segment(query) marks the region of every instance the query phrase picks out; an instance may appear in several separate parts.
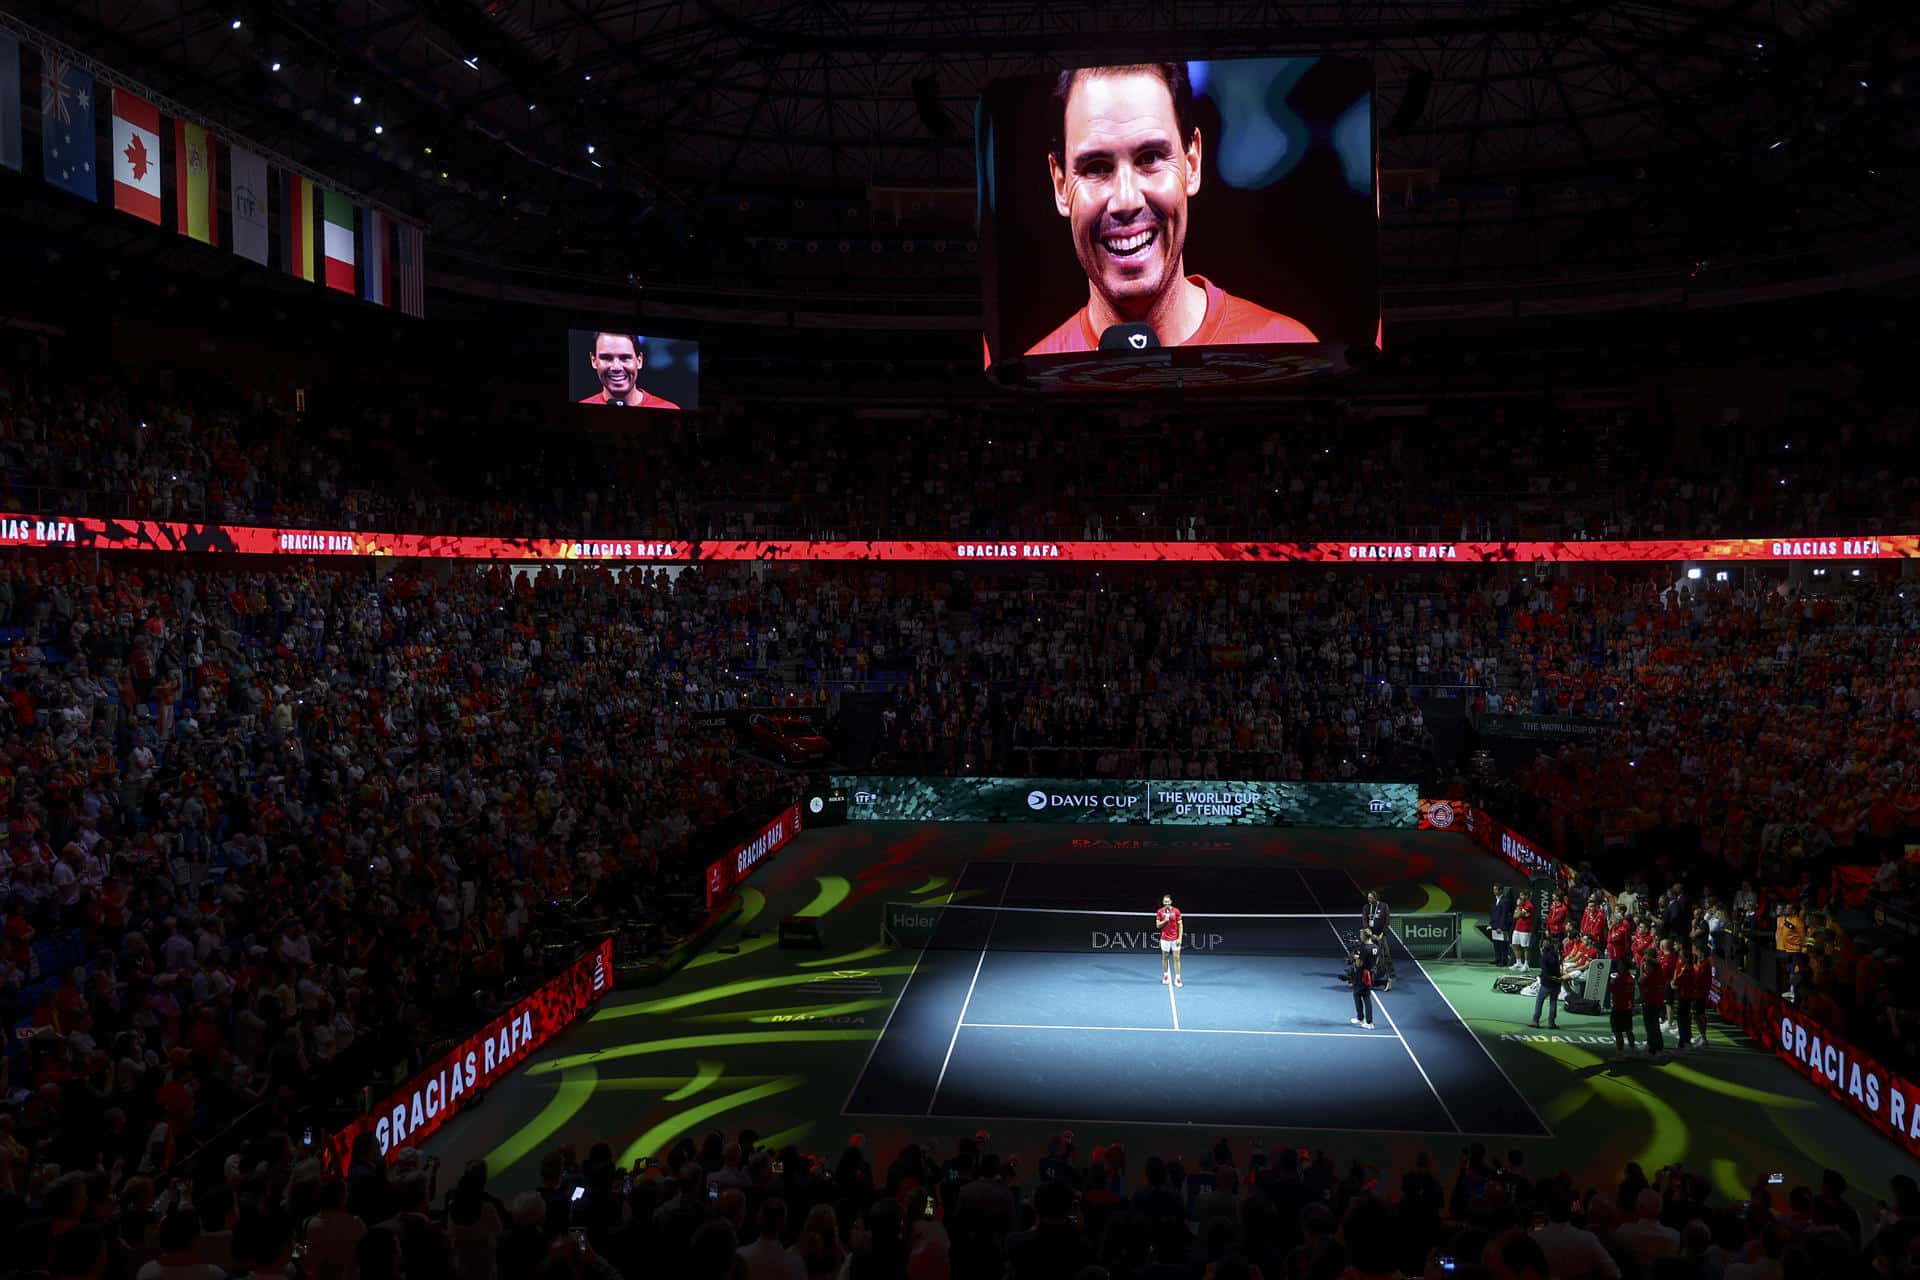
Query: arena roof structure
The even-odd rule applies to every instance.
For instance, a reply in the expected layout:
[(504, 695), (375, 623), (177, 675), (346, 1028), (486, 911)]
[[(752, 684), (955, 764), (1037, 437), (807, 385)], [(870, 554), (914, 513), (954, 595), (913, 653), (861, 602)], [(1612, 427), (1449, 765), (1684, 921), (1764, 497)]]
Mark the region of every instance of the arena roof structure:
[[(14, 5), (17, 18), (181, 102), (429, 223), (437, 254), (663, 283), (764, 282), (816, 273), (798, 246), (880, 234), (951, 237), (954, 254), (938, 265), (867, 267), (862, 285), (972, 298), (965, 251), (974, 209), (973, 103), (990, 79), (1086, 62), (1324, 52), (1370, 57), (1377, 71), (1384, 275), (1405, 298), (1494, 283), (1564, 281), (1627, 268), (1665, 272), (1844, 253), (1868, 263), (1916, 214), (1913, 48), (1920, 11), (1899, 0), (1323, 0), (1319, 2), (1064, 0), (352, 0), (65, 0)], [(863, 280), (857, 260), (834, 269)]]

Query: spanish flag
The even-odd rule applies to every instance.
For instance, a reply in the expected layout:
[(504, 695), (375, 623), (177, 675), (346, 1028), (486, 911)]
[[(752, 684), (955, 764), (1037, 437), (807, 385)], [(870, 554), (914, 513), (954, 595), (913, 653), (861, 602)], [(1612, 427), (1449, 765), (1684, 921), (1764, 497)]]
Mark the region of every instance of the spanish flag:
[(205, 128), (182, 119), (176, 119), (176, 212), (179, 233), (213, 247), (218, 247), (217, 179), (214, 141)]

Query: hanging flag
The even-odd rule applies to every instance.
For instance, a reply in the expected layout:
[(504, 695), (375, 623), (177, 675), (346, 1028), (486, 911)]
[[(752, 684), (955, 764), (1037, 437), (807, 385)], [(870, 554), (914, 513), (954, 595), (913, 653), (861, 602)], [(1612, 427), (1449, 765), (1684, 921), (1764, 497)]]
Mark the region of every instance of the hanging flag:
[(364, 211), (361, 228), (362, 242), (360, 247), (361, 273), (361, 298), (383, 306), (392, 306), (389, 219), (379, 209), (369, 208)]
[(406, 314), (418, 319), (424, 319), (424, 228), (414, 224), (400, 223), (397, 228), (396, 278), (398, 307)]
[(176, 118), (176, 216), (179, 233), (214, 247), (218, 245), (217, 179), (214, 140), (202, 126)]
[(315, 281), (315, 266), (313, 232), (314, 213), (313, 209), (314, 189), (311, 180), (298, 175), (286, 174), (282, 178), (280, 209), (283, 264), (288, 273), (309, 282)]
[(0, 32), (0, 167), (22, 171), (22, 98), (18, 39), (10, 32)]
[(43, 162), (43, 175), (48, 183), (87, 200), (96, 200), (94, 87), (94, 76), (49, 53), (43, 56), (41, 122)]
[(349, 198), (336, 192), (324, 192), (322, 207), (325, 269), (326, 287), (351, 294), (355, 292), (354, 206)]
[(112, 153), (114, 184), (114, 202), (116, 209), (157, 225), (161, 222), (159, 113), (153, 105), (122, 89), (114, 88), (112, 99)]
[(268, 206), (268, 170), (264, 158), (238, 147), (228, 150), (233, 214), (232, 247), (236, 253), (264, 267), (268, 265), (269, 239)]

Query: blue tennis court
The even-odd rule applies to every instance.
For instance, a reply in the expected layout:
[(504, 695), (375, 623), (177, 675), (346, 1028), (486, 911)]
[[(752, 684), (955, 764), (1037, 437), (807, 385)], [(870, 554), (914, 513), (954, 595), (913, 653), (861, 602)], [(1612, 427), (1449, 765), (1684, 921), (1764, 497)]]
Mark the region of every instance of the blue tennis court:
[[(947, 908), (897, 1001), (844, 1107), (845, 1114), (1432, 1133), (1538, 1137), (1550, 1132), (1396, 937), (1394, 988), (1376, 998), (1375, 1029), (1356, 1028), (1344, 970), (1343, 930), (1356, 923), (1364, 896), (1346, 873), (1317, 867), (1185, 868), (982, 862), (969, 865), (956, 886), (956, 899), (976, 906)], [(1182, 988), (1164, 985), (1150, 911), (1170, 891), (1189, 919)]]

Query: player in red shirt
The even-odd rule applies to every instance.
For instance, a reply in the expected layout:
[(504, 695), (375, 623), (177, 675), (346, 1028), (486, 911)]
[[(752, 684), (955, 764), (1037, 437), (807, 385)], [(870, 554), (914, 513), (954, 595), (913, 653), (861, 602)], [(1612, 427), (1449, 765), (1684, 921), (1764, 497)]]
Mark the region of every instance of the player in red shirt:
[(1637, 1048), (1634, 1029), (1633, 1014), (1635, 983), (1633, 971), (1628, 965), (1618, 965), (1608, 976), (1608, 989), (1611, 1003), (1610, 1022), (1616, 1043), (1616, 1060), (1624, 1060), (1632, 1049)]
[(1676, 983), (1684, 958), (1676, 942), (1670, 938), (1662, 940), (1654, 954), (1665, 984), (1672, 998), (1668, 1003), (1663, 1021), (1663, 1030), (1670, 1034), (1677, 1034), (1675, 1023), (1677, 1015), (1676, 1005), (1684, 1003)]
[[(1163, 895), (1162, 903), (1156, 915), (1156, 923), (1159, 929), (1163, 969), (1162, 980), (1164, 985), (1170, 981), (1174, 987), (1184, 986), (1180, 974), (1180, 956), (1184, 933), (1184, 923), (1182, 913), (1174, 904), (1171, 894)], [(1171, 979), (1169, 979), (1169, 957), (1171, 961)]]
[(1697, 944), (1693, 947), (1691, 958), (1682, 962), (1678, 970), (1685, 984), (1685, 992), (1679, 992), (1679, 1039), (1682, 1048), (1706, 1047), (1706, 1009), (1712, 981), (1710, 960), (1705, 946)]
[(1595, 945), (1596, 950), (1604, 945), (1607, 935), (1607, 922), (1605, 908), (1596, 892), (1587, 902), (1581, 918), (1581, 934)]
[(1546, 933), (1555, 938), (1561, 938), (1566, 930), (1569, 910), (1562, 893), (1556, 892), (1552, 894), (1546, 918)]
[(596, 334), (590, 361), (601, 386), (600, 391), (579, 402), (591, 405), (621, 405), (646, 409), (678, 411), (680, 405), (640, 389), (636, 379), (645, 365), (641, 340), (630, 334), (601, 332)]
[(1531, 893), (1523, 891), (1519, 896), (1514, 913), (1512, 935), (1512, 947), (1514, 958), (1510, 967), (1516, 971), (1524, 971), (1529, 967), (1530, 959), (1529, 952), (1533, 935), (1534, 903)]
[(1624, 913), (1617, 913), (1605, 938), (1606, 953), (1615, 966), (1624, 963), (1630, 958), (1632, 930), (1631, 925)]
[(1640, 992), (1649, 1058), (1658, 1058), (1664, 1051), (1661, 1025), (1667, 1004), (1668, 990), (1666, 979), (1657, 961), (1650, 956), (1640, 975)]
[(1229, 294), (1185, 268), (1189, 202), (1202, 186), (1202, 137), (1192, 118), (1192, 93), (1183, 62), (1078, 69), (1062, 73), (1054, 92), (1063, 112), (1058, 146), (1049, 149), (1048, 163), (1057, 212), (1068, 221), (1075, 253), (1089, 281), (1088, 303), (1026, 353), (1030, 356), (1097, 350), (1101, 333), (1116, 323), (1143, 323), (1151, 327), (1162, 346), (1316, 342), (1316, 334), (1300, 322)]

